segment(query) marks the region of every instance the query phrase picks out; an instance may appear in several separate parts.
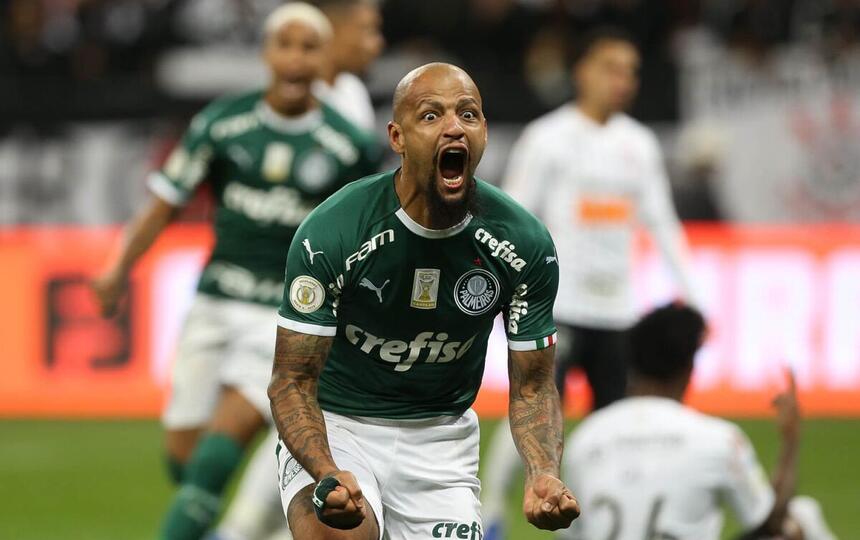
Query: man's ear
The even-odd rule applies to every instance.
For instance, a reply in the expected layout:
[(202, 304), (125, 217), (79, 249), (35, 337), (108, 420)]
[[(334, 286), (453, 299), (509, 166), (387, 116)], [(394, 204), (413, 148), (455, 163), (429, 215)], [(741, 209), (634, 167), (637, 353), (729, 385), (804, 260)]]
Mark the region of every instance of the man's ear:
[(399, 124), (391, 120), (387, 125), (388, 137), (390, 147), (396, 154), (401, 155), (404, 153), (404, 146), (402, 129)]

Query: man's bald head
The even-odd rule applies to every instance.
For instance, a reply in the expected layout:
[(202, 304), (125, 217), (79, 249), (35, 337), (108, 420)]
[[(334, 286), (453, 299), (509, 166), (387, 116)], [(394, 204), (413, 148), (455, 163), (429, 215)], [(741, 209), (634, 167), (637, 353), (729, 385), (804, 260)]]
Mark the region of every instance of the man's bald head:
[(449, 63), (434, 62), (415, 68), (404, 76), (395, 88), (393, 99), (393, 111), (394, 121), (400, 123), (405, 107), (414, 101), (414, 96), (422, 90), (435, 88), (443, 81), (449, 79), (458, 79), (468, 88), (474, 92), (474, 97), (481, 103), (481, 97), (477, 86), (471, 78), (463, 69)]
[(453, 65), (441, 63), (430, 63), (409, 72), (397, 85), (393, 100), (393, 121), (388, 123), (388, 136), (391, 149), (401, 157), (400, 196), (405, 196), (405, 203), (424, 216), (430, 228), (444, 229), (461, 222), (468, 212), (477, 213), (476, 182), (473, 174), (480, 161), (487, 143), (487, 124), (481, 108), (481, 97), (474, 82), (465, 71)]

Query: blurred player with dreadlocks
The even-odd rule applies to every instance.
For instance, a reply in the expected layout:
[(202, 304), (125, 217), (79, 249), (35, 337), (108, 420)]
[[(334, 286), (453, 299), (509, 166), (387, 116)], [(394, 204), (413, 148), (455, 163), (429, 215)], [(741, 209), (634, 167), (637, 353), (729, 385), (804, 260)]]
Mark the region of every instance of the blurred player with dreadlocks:
[[(315, 81), (312, 87), (316, 96), (362, 130), (372, 132), (375, 126), (375, 113), (368, 91), (360, 78), (381, 52), (384, 42), (381, 33), (381, 19), (378, 6), (370, 0), (317, 0), (312, 3), (321, 9), (332, 25), (333, 35), (327, 46), (320, 78)], [(277, 431), (273, 428), (249, 461), (237, 491), (227, 511), (210, 540), (256, 540), (269, 537), (277, 530), (280, 537), (289, 538), (276, 481), (276, 460), (272, 450), (277, 442)]]
[(266, 390), (272, 362), (276, 316), (274, 307), (282, 296), (286, 250), (300, 223), (321, 201), (349, 181), (375, 170), (379, 150), (372, 139), (314, 96), (310, 87), (323, 71), (326, 45), (332, 34), (331, 25), (319, 9), (304, 3), (291, 3), (275, 10), (266, 20), (263, 54), (272, 76), (266, 89), (215, 101), (196, 116), (176, 150), (149, 183), (156, 198), (129, 226), (122, 247), (107, 272), (93, 284), (104, 313), (115, 311), (131, 269), (202, 182), (210, 182), (216, 197), (215, 245), (200, 280), (197, 296), (185, 323), (173, 371), (171, 395), (164, 414), (169, 469), (180, 487), (163, 523), (162, 539), (200, 539), (218, 516), (223, 488), (238, 466), (246, 446), (271, 418)]

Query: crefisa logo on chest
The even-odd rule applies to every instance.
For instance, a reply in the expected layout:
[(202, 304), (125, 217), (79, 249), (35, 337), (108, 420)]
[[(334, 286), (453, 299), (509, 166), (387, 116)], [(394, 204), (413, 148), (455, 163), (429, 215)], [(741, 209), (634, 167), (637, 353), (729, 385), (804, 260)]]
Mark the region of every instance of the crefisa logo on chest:
[(480, 315), (486, 313), (494, 306), (499, 295), (500, 286), (496, 277), (488, 271), (483, 269), (472, 269), (461, 276), (457, 281), (454, 288), (454, 300), (460, 310), (470, 315)]

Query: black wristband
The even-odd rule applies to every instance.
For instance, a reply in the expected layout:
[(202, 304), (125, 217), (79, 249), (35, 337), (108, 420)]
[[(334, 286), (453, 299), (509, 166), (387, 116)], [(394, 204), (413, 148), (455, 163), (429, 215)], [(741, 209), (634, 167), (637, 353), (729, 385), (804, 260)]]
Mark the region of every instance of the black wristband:
[(326, 506), (326, 500), (328, 495), (342, 484), (333, 476), (328, 476), (319, 481), (315, 487), (312, 496), (312, 501), (317, 518), (322, 520), (322, 513)]

